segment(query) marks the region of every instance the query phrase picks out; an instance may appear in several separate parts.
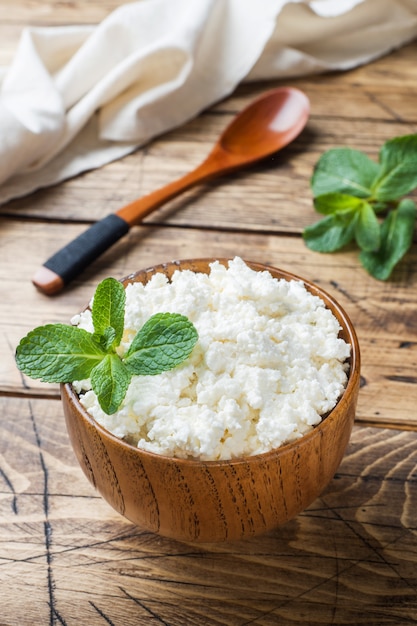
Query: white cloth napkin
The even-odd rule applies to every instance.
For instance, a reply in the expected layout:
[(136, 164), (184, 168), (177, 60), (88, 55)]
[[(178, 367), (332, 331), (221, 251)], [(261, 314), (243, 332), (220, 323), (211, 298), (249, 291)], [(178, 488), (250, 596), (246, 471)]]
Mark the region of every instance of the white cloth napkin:
[(370, 61), (417, 37), (417, 0), (142, 0), (122, 5), (97, 26), (31, 27), (24, 29), (11, 67), (0, 70), (0, 203), (63, 180), (122, 157), (156, 136), (185, 122), (210, 105), (231, 93), (241, 81), (288, 78), (331, 70), (345, 70)]

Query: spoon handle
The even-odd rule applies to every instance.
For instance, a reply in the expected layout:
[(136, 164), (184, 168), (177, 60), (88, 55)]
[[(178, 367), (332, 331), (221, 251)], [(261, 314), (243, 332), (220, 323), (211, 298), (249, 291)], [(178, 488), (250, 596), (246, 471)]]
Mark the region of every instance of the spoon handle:
[(80, 235), (50, 257), (37, 271), (32, 279), (33, 284), (41, 291), (48, 295), (57, 293), (102, 254), (128, 232), (131, 226), (139, 223), (147, 215), (194, 185), (212, 178), (216, 175), (232, 169), (238, 164), (226, 163), (228, 156), (219, 148), (215, 148), (203, 163), (193, 170), (182, 177), (147, 195), (138, 199), (95, 223)]
[(198, 183), (204, 182), (225, 171), (227, 167), (226, 161), (231, 159), (221, 149), (216, 146), (207, 158), (197, 167), (183, 176), (152, 192), (136, 200), (116, 211), (116, 215), (123, 219), (131, 226), (139, 224), (142, 219), (167, 202)]
[(223, 132), (206, 159), (195, 169), (181, 178), (152, 193), (129, 204), (96, 223), (74, 240), (47, 260), (31, 280), (39, 290), (49, 295), (58, 292), (101, 254), (128, 232), (131, 226), (139, 223), (143, 218), (166, 202), (196, 184), (255, 162), (273, 154), (287, 145), (299, 134), (306, 124), (309, 113), (309, 102), (305, 94), (294, 88), (279, 88), (266, 93), (240, 112)]

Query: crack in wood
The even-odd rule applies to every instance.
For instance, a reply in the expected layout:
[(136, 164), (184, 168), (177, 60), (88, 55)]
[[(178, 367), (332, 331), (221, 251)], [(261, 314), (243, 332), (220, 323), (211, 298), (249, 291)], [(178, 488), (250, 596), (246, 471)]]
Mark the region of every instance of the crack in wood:
[(413, 384), (413, 385), (417, 384), (417, 377), (413, 376), (399, 375), (389, 375), (391, 376), (386, 376), (386, 379), (391, 381), (393, 382), (397, 382), (409, 384)]
[(0, 469), (0, 475), (3, 479), (12, 494), (12, 500), (11, 507), (14, 514), (17, 516), (18, 512), (17, 493), (16, 492), (12, 482), (6, 473), (1, 467)]
[(98, 607), (91, 601), (89, 601), (89, 603), (100, 616), (111, 626), (115, 626), (114, 622)]
[(54, 626), (56, 616), (63, 624), (55, 606), (55, 587), (53, 578), (52, 555), (52, 527), (49, 520), (48, 470), (43, 454), (41, 441), (31, 401), (28, 402), (29, 409), (29, 413), (32, 426), (38, 451), (40, 464), (43, 476), (43, 500), (45, 553), (47, 566), (47, 584), (50, 610), (49, 621), (50, 626)]
[(128, 593), (124, 588), (120, 587), (119, 586), (120, 591), (125, 594), (128, 598), (132, 600), (142, 608), (147, 613), (159, 622), (165, 626), (171, 626), (170, 623), (161, 618), (160, 616), (147, 606), (142, 601)]

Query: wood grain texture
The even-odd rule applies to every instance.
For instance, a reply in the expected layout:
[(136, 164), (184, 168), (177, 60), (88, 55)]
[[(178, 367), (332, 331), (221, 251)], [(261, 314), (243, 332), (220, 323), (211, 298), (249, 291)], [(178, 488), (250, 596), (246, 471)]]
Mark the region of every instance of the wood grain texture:
[[(237, 223), (242, 228), (259, 231), (300, 233), (305, 226), (318, 219), (313, 209), (309, 182), (312, 170), (320, 155), (329, 148), (345, 145), (364, 151), (376, 160), (381, 145), (393, 136), (416, 132), (417, 124), (415, 105), (417, 86), (412, 78), (412, 61), (417, 51), (417, 42), (412, 44), (371, 64), (346, 72), (290, 81), (291, 85), (302, 88), (311, 100), (311, 116), (307, 127), (300, 137), (282, 152), (243, 173), (225, 176), (223, 180), (214, 181), (188, 193), (146, 219), (152, 223), (205, 227), (209, 218), (210, 227), (234, 229)], [(265, 90), (281, 85), (282, 81), (270, 83), (247, 83), (238, 88), (236, 93), (180, 128), (167, 133), (121, 161), (116, 162), (45, 191), (41, 190), (25, 198), (12, 201), (0, 207), (0, 214), (86, 222), (99, 219), (137, 198), (158, 188), (184, 174), (203, 160), (220, 134), (235, 114)], [(226, 204), (230, 211), (223, 210)]]
[(356, 427), (339, 471), (321, 498), (314, 502), (307, 511), (281, 529), (247, 541), (199, 546), (172, 541), (142, 531), (119, 516), (96, 494), (83, 475), (70, 448), (64, 428), (61, 404), (53, 401), (0, 398), (2, 413), (10, 418), (1, 422), (0, 530), (2, 546), (8, 546), (0, 555), (0, 592), (2, 599), (1, 626), (42, 624), (137, 625), (147, 624), (225, 626), (292, 624), (350, 624), (372, 626), (412, 625), (417, 614), (417, 558), (416, 554), (417, 500), (417, 433)]
[[(166, 134), (122, 160), (0, 207), (0, 599), (0, 626), (64, 625), (71, 626), (164, 624), (170, 626), (318, 625), (409, 626), (417, 621), (417, 512), (416, 403), (417, 328), (416, 307), (417, 257), (416, 246), (395, 271), (392, 281), (381, 283), (368, 276), (360, 266), (353, 247), (333, 256), (308, 252), (301, 239), (302, 228), (316, 220), (308, 181), (320, 153), (339, 144), (363, 150), (374, 159), (385, 139), (417, 131), (417, 87), (415, 65), (417, 41), (374, 62), (351, 71), (284, 81), (306, 91), (313, 109), (307, 129), (285, 152), (249, 170), (197, 188), (148, 218), (93, 265), (67, 291), (52, 299), (35, 292), (29, 277), (46, 258), (96, 220), (177, 177), (201, 161), (233, 115), (263, 91), (284, 82), (243, 84), (233, 94), (184, 126)], [(278, 531), (243, 542), (198, 547), (161, 538), (138, 529), (114, 512), (85, 480), (68, 443), (57, 386), (41, 384), (21, 376), (14, 365), (14, 348), (29, 329), (46, 322), (65, 321), (87, 304), (98, 281), (109, 275), (119, 278), (141, 268), (172, 259), (233, 254), (286, 269), (314, 281), (338, 299), (356, 325), (362, 350), (362, 381), (355, 428), (344, 462), (324, 494), (304, 513)], [(3, 0), (0, 4), (0, 66), (10, 64), (24, 25), (95, 24), (123, 2), (119, 0), (63, 1), (40, 0)]]
[[(48, 223), (7, 220), (2, 223), (2, 263), (0, 269), (0, 347), (3, 357), (0, 363), (0, 392), (58, 396), (57, 386), (43, 384), (20, 375), (14, 364), (14, 351), (18, 342), (31, 328), (49, 322), (67, 322), (89, 302), (97, 283), (108, 275), (121, 278), (137, 270), (170, 260), (209, 256), (219, 257), (239, 255), (247, 260), (265, 263), (287, 270), (314, 282), (335, 297), (349, 314), (357, 331), (362, 351), (362, 386), (358, 404), (357, 419), (367, 423), (388, 424), (417, 429), (417, 419), (415, 405), (417, 380), (415, 374), (417, 339), (415, 311), (417, 307), (417, 250), (415, 246), (404, 262), (395, 270), (393, 282), (384, 283), (374, 280), (360, 266), (355, 249), (335, 255), (323, 255), (309, 251), (300, 238), (262, 234), (179, 228), (135, 227), (128, 236), (102, 257), (63, 293), (53, 299), (38, 293), (29, 281), (33, 271), (57, 248), (83, 230), (82, 225)], [(25, 254), (16, 266), (15, 259), (18, 251), (25, 249)], [(13, 289), (17, 281), (19, 292)]]
[[(144, 529), (182, 541), (211, 542), (233, 541), (255, 536), (278, 527), (294, 518), (319, 496), (335, 474), (347, 445), (354, 421), (360, 381), (360, 351), (357, 337), (351, 321), (340, 305), (314, 284), (306, 283), (306, 290), (322, 300), (340, 323), (340, 335), (350, 346), (349, 372), (344, 392), (334, 409), (306, 436), (264, 454), (224, 461), (206, 462), (195, 459), (169, 458), (141, 450), (111, 435), (85, 411), (70, 384), (61, 386), (62, 400), (67, 430), (79, 463), (88, 479), (114, 509)], [(136, 283), (146, 284), (159, 272), (170, 278), (179, 270), (209, 274), (210, 260), (193, 259), (188, 261), (168, 263), (132, 274), (125, 280), (125, 285)], [(279, 279), (294, 280), (292, 273), (270, 268), (271, 275)], [(262, 264), (251, 264), (252, 270), (263, 272), (269, 268)], [(228, 260), (218, 259), (225, 266)]]

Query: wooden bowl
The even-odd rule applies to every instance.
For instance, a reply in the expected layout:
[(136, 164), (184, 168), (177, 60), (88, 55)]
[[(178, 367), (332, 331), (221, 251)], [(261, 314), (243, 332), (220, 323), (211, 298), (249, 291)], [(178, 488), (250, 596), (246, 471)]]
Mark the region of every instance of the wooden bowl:
[[(331, 297), (317, 286), (304, 280), (307, 290), (321, 298), (337, 318), (342, 328), (340, 336), (351, 345), (350, 369), (346, 388), (335, 408), (311, 431), (300, 439), (266, 453), (228, 461), (204, 461), (170, 458), (141, 450), (119, 439), (97, 423), (82, 406), (71, 385), (62, 385), (61, 390), (67, 428), (72, 445), (82, 469), (92, 484), (114, 509), (141, 528), (182, 541), (214, 542), (247, 538), (273, 529), (289, 521), (311, 504), (321, 493), (333, 477), (343, 457), (353, 425), (360, 380), (360, 355), (357, 337), (351, 322), (341, 306)], [(137, 281), (146, 283), (157, 270), (171, 277), (176, 269), (186, 269), (208, 273), (210, 258), (169, 263), (143, 270), (126, 278), (124, 284)], [(275, 277), (290, 280), (299, 278), (285, 271), (255, 263), (246, 263), (258, 272), (267, 269)], [(226, 265), (228, 260), (220, 259)]]

